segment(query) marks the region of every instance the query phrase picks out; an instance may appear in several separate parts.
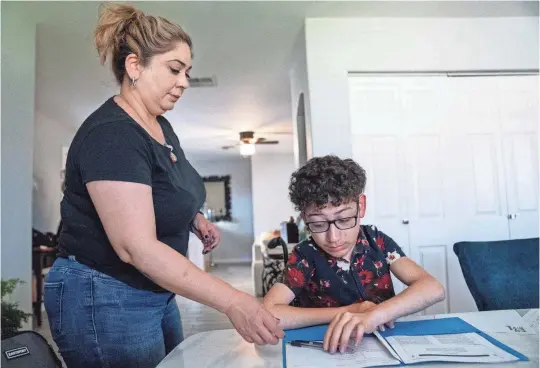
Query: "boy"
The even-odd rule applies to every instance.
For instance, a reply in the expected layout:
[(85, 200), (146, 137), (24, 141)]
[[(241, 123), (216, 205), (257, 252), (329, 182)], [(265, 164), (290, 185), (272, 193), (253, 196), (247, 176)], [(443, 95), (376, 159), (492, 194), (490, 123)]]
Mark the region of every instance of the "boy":
[[(445, 291), (440, 283), (404, 254), (400, 247), (389, 237), (373, 226), (366, 226), (359, 224), (366, 211), (366, 198), (363, 193), (366, 181), (365, 171), (351, 159), (343, 160), (334, 156), (327, 156), (312, 159), (292, 175), (289, 187), (290, 199), (300, 213), (311, 236), (296, 246), (288, 259), (282, 283), (276, 283), (264, 299), (265, 307), (281, 320), (280, 327), (288, 329), (320, 324), (330, 324), (324, 340), (324, 349), (334, 354), (338, 345), (342, 353), (353, 335), (357, 345), (363, 334), (372, 332), (379, 326), (384, 330), (384, 324), (391, 328), (396, 318), (419, 311), (444, 299)], [(390, 272), (409, 287), (395, 297)], [(294, 300), (297, 307), (288, 305)]]

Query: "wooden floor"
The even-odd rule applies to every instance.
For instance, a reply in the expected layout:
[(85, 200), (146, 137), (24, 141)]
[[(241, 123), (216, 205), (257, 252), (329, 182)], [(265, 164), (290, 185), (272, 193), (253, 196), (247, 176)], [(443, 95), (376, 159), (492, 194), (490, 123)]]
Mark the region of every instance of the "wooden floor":
[[(176, 298), (181, 315), (184, 334), (185, 338), (197, 333), (212, 330), (233, 328), (231, 323), (226, 315), (220, 313), (211, 308), (186, 299), (178, 295)], [(212, 268), (211, 273), (215, 276), (227, 282), (236, 288), (252, 295), (254, 294), (250, 265), (217, 265)], [(56, 350), (58, 352), (50, 332), (48, 321), (45, 311), (43, 311), (43, 323), (41, 327), (34, 326), (34, 330), (42, 334)]]

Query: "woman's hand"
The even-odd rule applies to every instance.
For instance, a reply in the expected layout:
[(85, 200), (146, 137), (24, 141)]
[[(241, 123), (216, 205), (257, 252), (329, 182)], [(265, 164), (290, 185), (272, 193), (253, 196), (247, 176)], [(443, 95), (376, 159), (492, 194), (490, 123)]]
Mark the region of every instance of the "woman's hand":
[[(355, 314), (356, 313), (365, 313), (371, 311), (378, 306), (374, 303), (369, 301), (363, 301), (365, 302), (355, 303), (350, 305), (346, 307), (346, 310), (351, 313)], [(394, 328), (394, 322), (391, 320), (385, 323), (389, 328)], [(382, 331), (386, 330), (384, 324), (381, 325), (377, 327), (377, 328)]]
[(278, 326), (279, 320), (272, 315), (264, 308), (262, 304), (253, 297), (240, 291), (234, 298), (234, 300), (225, 312), (238, 332), (247, 342), (259, 344), (259, 345), (270, 344), (274, 345), (278, 343), (280, 339), (284, 337), (284, 331)]
[(341, 353), (346, 351), (351, 338), (355, 338), (355, 346), (357, 346), (365, 333), (371, 333), (375, 331), (377, 327), (377, 325), (371, 312), (363, 313), (354, 313), (346, 312), (336, 315), (330, 324), (328, 329), (325, 335), (323, 344), (324, 350), (333, 353), (337, 351), (338, 347)]
[(220, 239), (220, 235), (219, 231), (215, 225), (207, 220), (201, 213), (197, 213), (192, 223), (192, 231), (204, 244), (203, 255), (213, 250), (219, 243)]

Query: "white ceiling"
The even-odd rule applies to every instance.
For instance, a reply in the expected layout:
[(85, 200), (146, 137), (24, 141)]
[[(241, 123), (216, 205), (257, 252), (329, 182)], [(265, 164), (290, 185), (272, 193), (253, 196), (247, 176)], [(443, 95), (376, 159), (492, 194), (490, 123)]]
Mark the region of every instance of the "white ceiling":
[[(136, 2), (138, 8), (150, 14), (163, 16), (182, 25), (194, 40), (194, 53), (193, 76), (217, 76), (217, 88), (190, 88), (173, 111), (167, 114), (185, 150), (191, 156), (239, 155), (236, 150), (222, 151), (220, 146), (234, 144), (241, 130), (253, 130), (270, 139), (278, 139), (281, 143), (275, 146), (258, 146), (258, 152), (275, 153), (292, 152), (292, 109), (290, 103), (288, 71), (294, 45), (301, 32), (304, 17), (329, 17), (422, 16), (511, 16), (529, 15), (539, 7), (537, 2), (522, 3), (510, 2), (443, 2), (439, 1), (411, 3), (402, 1), (390, 2), (383, 1), (371, 2), (254, 1), (236, 2), (223, 1), (211, 2), (204, 1), (178, 2)], [(22, 2), (18, 2), (38, 24), (36, 58), (36, 107), (39, 114), (70, 127), (74, 131), (97, 106), (117, 91), (109, 66), (101, 67), (92, 42), (92, 33), (97, 19), (99, 2), (34, 2), (31, 7)], [(289, 135), (275, 135), (270, 132), (289, 132)]]

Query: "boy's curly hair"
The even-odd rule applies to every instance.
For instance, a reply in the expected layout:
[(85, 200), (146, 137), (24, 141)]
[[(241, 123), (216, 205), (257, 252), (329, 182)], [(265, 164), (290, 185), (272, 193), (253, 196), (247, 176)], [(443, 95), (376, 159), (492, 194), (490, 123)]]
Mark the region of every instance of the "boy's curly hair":
[(297, 211), (303, 212), (309, 205), (314, 205), (318, 208), (322, 208), (330, 203), (335, 206), (352, 201), (357, 201), (359, 196), (364, 191), (366, 183), (366, 174), (363, 168), (351, 159), (342, 159), (333, 155), (328, 155), (323, 157), (317, 157), (310, 160), (302, 167), (292, 174), (289, 184), (289, 196)]

